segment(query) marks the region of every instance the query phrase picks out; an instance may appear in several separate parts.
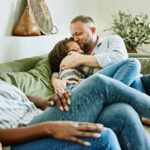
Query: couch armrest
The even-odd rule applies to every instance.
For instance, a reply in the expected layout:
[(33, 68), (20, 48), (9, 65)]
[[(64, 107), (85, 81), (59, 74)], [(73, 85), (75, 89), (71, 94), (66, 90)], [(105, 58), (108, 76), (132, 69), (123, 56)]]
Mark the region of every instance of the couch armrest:
[(150, 54), (147, 54), (143, 53), (145, 54), (141, 53), (129, 53), (129, 57), (136, 58), (141, 62), (141, 73), (144, 74), (150, 74)]

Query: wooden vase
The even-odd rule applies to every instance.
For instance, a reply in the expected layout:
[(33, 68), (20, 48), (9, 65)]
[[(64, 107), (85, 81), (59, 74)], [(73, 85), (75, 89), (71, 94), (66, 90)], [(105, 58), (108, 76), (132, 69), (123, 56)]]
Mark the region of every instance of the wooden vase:
[(30, 5), (29, 0), (27, 0), (27, 5), (24, 11), (24, 12), (21, 17), (19, 21), (14, 28), (13, 33), (13, 35), (20, 36), (36, 36), (40, 35), (40, 29), (36, 22), (35, 17), (32, 10)]

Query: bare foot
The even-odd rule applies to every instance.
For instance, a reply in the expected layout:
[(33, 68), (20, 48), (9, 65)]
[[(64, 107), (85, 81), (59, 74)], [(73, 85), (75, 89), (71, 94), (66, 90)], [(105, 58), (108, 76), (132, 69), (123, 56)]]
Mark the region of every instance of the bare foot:
[(146, 125), (150, 126), (150, 119), (149, 119), (142, 117), (141, 120), (144, 125)]

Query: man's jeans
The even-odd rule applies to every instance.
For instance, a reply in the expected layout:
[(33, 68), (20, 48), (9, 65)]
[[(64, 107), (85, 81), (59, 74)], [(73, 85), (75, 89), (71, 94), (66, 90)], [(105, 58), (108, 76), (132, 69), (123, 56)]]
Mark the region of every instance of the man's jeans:
[[(120, 102), (124, 102), (130, 104), (136, 111), (139, 115), (150, 119), (150, 97), (136, 90), (125, 85), (118, 81), (112, 79), (103, 75), (96, 74), (90, 77), (82, 82), (76, 87), (72, 91), (71, 100), (71, 104), (69, 107), (69, 112), (61, 112), (57, 106), (49, 108), (39, 115), (34, 117), (34, 119), (28, 124), (30, 125), (46, 121), (63, 120), (79, 121), (88, 122), (97, 122), (97, 120), (101, 115), (105, 107), (114, 103)], [(131, 114), (128, 117), (127, 114), (130, 113), (123, 109), (119, 109), (121, 110), (115, 112), (116, 116), (119, 114), (126, 115), (127, 120), (132, 120), (128, 122), (129, 123), (124, 122), (120, 122), (119, 118), (112, 115), (113, 119), (118, 119), (118, 124), (116, 124), (118, 129), (124, 131), (124, 135), (124, 137), (128, 137), (128, 142), (131, 142), (127, 145), (127, 140), (122, 137), (122, 142), (120, 142), (121, 148), (126, 150), (130, 149), (129, 144), (133, 148), (137, 150), (141, 150), (140, 145), (143, 145), (142, 150), (146, 150), (150, 149), (150, 144), (147, 138), (146, 139), (146, 134), (139, 119), (137, 115)], [(127, 132), (128, 126), (130, 126), (130, 130), (134, 131), (136, 127), (140, 129), (136, 132)], [(120, 132), (117, 133), (119, 134), (118, 139), (123, 136)], [(108, 125), (111, 127), (111, 120)], [(128, 149), (124, 148), (126, 144)], [(129, 119), (127, 118), (132, 118), (133, 120)], [(134, 136), (134, 142), (132, 139)], [(140, 139), (145, 139), (144, 141)], [(111, 108), (110, 111), (111, 113)], [(102, 123), (104, 122), (99, 122)]]
[(141, 69), (141, 65), (139, 61), (137, 59), (133, 58), (129, 58), (125, 60), (124, 60), (109, 66), (103, 69), (96, 73), (97, 74), (102, 74), (117, 80), (129, 86), (130, 86), (140, 73)]
[(145, 75), (140, 78), (144, 87), (144, 88), (146, 92), (146, 95), (147, 93), (150, 97), (150, 74), (146, 75)]
[[(141, 77), (140, 73), (141, 69), (141, 65), (139, 61), (137, 59), (133, 58), (129, 58), (125, 60), (124, 60), (109, 66), (103, 69), (96, 73), (97, 74), (102, 74), (117, 80), (127, 85), (144, 93), (145, 93), (145, 91), (141, 81), (141, 80), (140, 76)], [(73, 90), (72, 89), (77, 86), (77, 84), (75, 85), (69, 85), (68, 84), (67, 89)]]
[(106, 129), (100, 133), (101, 135), (101, 137), (99, 138), (81, 138), (85, 140), (85, 141), (89, 141), (91, 144), (91, 146), (84, 146), (70, 142), (63, 141), (51, 138), (49, 138), (37, 140), (20, 145), (12, 147), (12, 150), (121, 150), (117, 139), (116, 136), (113, 131), (109, 129)]
[(139, 59), (133, 58), (128, 58), (128, 59), (121, 61), (118, 63), (116, 63), (105, 68), (98, 72), (100, 74), (102, 74), (117, 80), (120, 81), (125, 84), (137, 90), (143, 92), (141, 93), (146, 93), (142, 83), (141, 78), (142, 75), (140, 73), (141, 69), (141, 65), (139, 61), (137, 60)]
[(130, 105), (123, 103), (114, 103), (116, 104), (109, 105), (105, 107), (100, 115), (97, 120), (98, 123), (102, 123), (105, 126), (112, 129), (115, 133), (116, 134), (122, 150), (150, 150), (150, 143), (142, 124), (141, 123), (140, 119), (137, 113)]

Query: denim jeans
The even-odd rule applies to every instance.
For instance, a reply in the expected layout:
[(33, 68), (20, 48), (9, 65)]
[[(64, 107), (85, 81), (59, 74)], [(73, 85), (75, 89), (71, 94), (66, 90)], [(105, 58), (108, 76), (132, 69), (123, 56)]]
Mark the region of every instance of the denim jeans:
[(100, 133), (101, 135), (101, 137), (99, 138), (81, 138), (87, 141), (90, 141), (91, 145), (92, 146), (84, 146), (70, 142), (63, 141), (51, 138), (48, 138), (37, 140), (16, 146), (14, 146), (10, 149), (13, 150), (121, 150), (120, 146), (119, 145), (118, 141), (115, 134), (114, 133), (111, 129), (106, 129)]
[[(143, 75), (139, 74), (133, 82), (130, 87), (131, 87), (143, 93), (146, 93), (146, 91), (141, 80), (141, 76)], [(149, 82), (148, 84), (150, 84)]]
[(109, 66), (103, 69), (96, 73), (97, 74), (102, 74), (117, 80), (129, 86), (130, 86), (140, 73), (141, 68), (141, 64), (140, 63), (137, 59), (133, 58), (129, 58), (125, 60), (124, 60)]
[(109, 66), (105, 68), (98, 72), (96, 73), (101, 74), (102, 74), (117, 80), (120, 81), (125, 84), (137, 90), (143, 92), (141, 93), (146, 93), (142, 83), (141, 78), (142, 75), (140, 73), (141, 69), (141, 65), (139, 61), (137, 59), (133, 58), (129, 58), (125, 60), (124, 60)]
[[(133, 58), (129, 58), (125, 60), (124, 60), (109, 66), (103, 69), (102, 69), (98, 72), (95, 74), (102, 74), (109, 77), (117, 80), (129, 86), (131, 86), (132, 84), (133, 88), (139, 89), (137, 87), (141, 87), (142, 83), (140, 83), (139, 79), (141, 78), (136, 78), (139, 76), (141, 68), (141, 64), (140, 63), (137, 59)], [(71, 90), (79, 84), (74, 84), (76, 85), (68, 85), (66, 89), (66, 90), (69, 89)], [(87, 74), (88, 78), (90, 75), (89, 73), (89, 75)], [(136, 80), (138, 82), (135, 82)], [(141, 90), (141, 89), (138, 90), (142, 91)], [(134, 81), (134, 84), (131, 83), (133, 83)]]
[(150, 74), (146, 75), (145, 75), (140, 78), (142, 82), (142, 84), (145, 90), (146, 94), (148, 94), (150, 97)]
[(98, 123), (102, 123), (105, 126), (112, 129), (115, 133), (116, 134), (122, 150), (150, 150), (150, 143), (147, 137), (145, 130), (142, 125), (139, 117), (137, 113), (130, 105), (123, 103), (114, 103), (116, 104), (109, 105), (105, 107), (100, 115), (97, 120)]
[[(105, 107), (114, 103), (120, 102), (124, 102), (130, 104), (136, 111), (139, 115), (148, 118), (150, 118), (150, 97), (132, 88), (131, 88), (120, 82), (112, 79), (103, 75), (97, 74), (95, 74), (82, 82), (72, 90), (71, 100), (71, 104), (69, 107), (69, 111), (67, 112), (61, 112), (57, 107), (52, 107), (48, 108), (42, 113), (37, 116), (35, 116), (31, 122), (28, 124), (30, 125), (38, 123), (47, 121), (62, 120), (80, 121), (87, 122), (96, 122), (98, 117), (100, 117), (102, 112), (103, 112)], [(130, 134), (125, 136), (129, 137), (128, 141), (132, 146), (132, 138), (135, 136), (139, 139), (143, 138), (146, 139), (146, 143), (149, 143), (149, 145), (145, 143), (145, 149), (143, 147), (142, 150), (147, 150), (148, 150), (150, 143), (147, 141), (149, 140), (145, 137), (145, 133), (144, 128), (143, 130), (139, 130), (138, 129), (136, 133), (129, 132), (125, 132), (125, 134)], [(117, 124), (119, 129), (124, 130), (124, 129), (126, 125), (130, 125), (133, 129), (135, 128), (135, 124), (129, 122), (128, 124), (121, 124), (119, 118), (118, 120), (119, 124)], [(135, 139), (134, 145), (136, 150), (140, 150), (137, 141)], [(126, 141), (122, 140), (121, 147), (121, 148), (125, 150), (124, 145), (126, 145)], [(118, 114), (125, 110), (121, 109), (121, 110), (117, 112)], [(139, 119), (138, 124), (140, 124), (140, 120)], [(119, 136), (122, 136), (121, 132)], [(110, 122), (110, 127), (111, 125), (111, 120)], [(137, 120), (137, 118), (134, 119)]]

